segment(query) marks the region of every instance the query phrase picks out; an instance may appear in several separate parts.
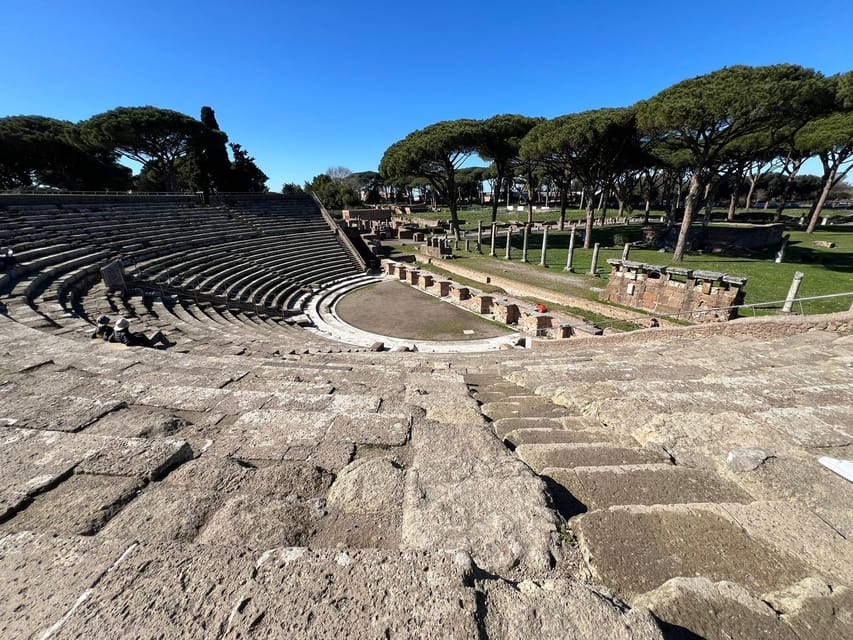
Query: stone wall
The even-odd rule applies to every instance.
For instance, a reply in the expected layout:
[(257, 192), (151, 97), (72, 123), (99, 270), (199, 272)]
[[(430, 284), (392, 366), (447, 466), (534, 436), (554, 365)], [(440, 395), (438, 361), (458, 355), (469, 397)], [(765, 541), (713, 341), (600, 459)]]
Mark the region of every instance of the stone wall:
[(612, 268), (607, 288), (600, 296), (602, 300), (646, 310), (655, 313), (692, 321), (705, 322), (728, 320), (737, 316), (737, 310), (730, 307), (742, 304), (746, 279), (717, 272), (694, 270), (678, 267), (667, 267), (624, 260), (607, 260)]
[(342, 218), (347, 221), (354, 220), (390, 222), (392, 215), (392, 210), (372, 209), (351, 209), (349, 210), (342, 210)]
[[(717, 253), (737, 254), (747, 251), (759, 250), (769, 247), (777, 247), (781, 244), (784, 227), (780, 222), (775, 224), (691, 227), (687, 238), (688, 248), (692, 250), (702, 250)], [(669, 227), (662, 225), (649, 225), (643, 228), (644, 241), (652, 248), (674, 247), (677, 240), (679, 228), (677, 226)]]

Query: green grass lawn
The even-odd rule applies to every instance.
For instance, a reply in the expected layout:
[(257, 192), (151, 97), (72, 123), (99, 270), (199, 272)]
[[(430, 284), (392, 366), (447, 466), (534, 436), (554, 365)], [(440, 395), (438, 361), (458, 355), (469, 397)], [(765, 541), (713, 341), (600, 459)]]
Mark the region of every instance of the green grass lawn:
[[(829, 227), (810, 235), (800, 231), (789, 231), (791, 238), (783, 264), (774, 263), (775, 251), (771, 250), (748, 258), (694, 253), (687, 254), (683, 265), (695, 269), (717, 271), (747, 278), (745, 304), (754, 304), (780, 300), (785, 298), (795, 272), (800, 271), (805, 275), (798, 296), (805, 297), (853, 291), (853, 227)], [(591, 299), (598, 299), (598, 293), (589, 288), (605, 288), (610, 269), (605, 259), (621, 257), (622, 247), (613, 241), (617, 233), (626, 241), (638, 241), (642, 235), (640, 225), (626, 226), (595, 228), (592, 242), (600, 242), (599, 277), (585, 275), (590, 270), (592, 250), (576, 249), (573, 262), (575, 277), (567, 276), (565, 283), (542, 280), (536, 275), (546, 270), (538, 266), (540, 256), (541, 234), (531, 235), (529, 242), (529, 276), (516, 277), (531, 284)], [(499, 236), (496, 245), (497, 258), (488, 258), (488, 244), (483, 245), (484, 255), (457, 251), (467, 266), (500, 276), (506, 238)], [(549, 274), (562, 274), (567, 258), (568, 232), (550, 232), (547, 259)], [(810, 314), (840, 311), (850, 308), (853, 296), (802, 303), (802, 311)], [(671, 254), (635, 248), (630, 252), (630, 259), (663, 266), (672, 265)], [(521, 233), (513, 236), (513, 261), (520, 261), (522, 244)], [(831, 249), (815, 246), (815, 240), (834, 242), (836, 247)], [(765, 310), (756, 313), (772, 313)]]
[[(471, 230), (477, 228), (478, 221), (482, 222), (485, 227), (491, 224), (491, 206), (483, 207), (479, 205), (463, 205), (458, 212), (460, 220), (465, 221), (461, 228)], [(497, 222), (502, 223), (517, 222), (526, 222), (527, 218), (526, 208), (522, 211), (518, 211), (518, 206), (513, 204), (513, 212), (508, 212), (505, 205), (498, 208)], [(534, 222), (557, 222), (560, 216), (559, 203), (550, 205), (550, 211), (535, 210), (533, 216)], [(754, 209), (738, 210), (736, 218), (745, 218), (756, 215), (766, 217), (769, 223), (774, 213), (773, 209)], [(413, 217), (435, 220), (449, 220), (450, 216), (448, 209), (444, 208), (436, 212), (416, 213)], [(584, 210), (569, 208), (566, 213), (567, 222), (585, 220), (585, 214)], [(808, 214), (808, 209), (784, 209), (784, 216), (794, 218)], [(823, 217), (830, 217), (851, 215), (851, 210), (823, 210)], [(717, 220), (725, 216), (727, 210), (720, 208), (714, 208), (712, 214)], [(650, 217), (654, 222), (666, 213), (659, 210), (652, 210)], [(606, 217), (616, 217), (617, 209), (609, 209)], [(642, 210), (635, 209), (628, 216), (642, 216)], [(600, 211), (595, 215), (600, 218)]]

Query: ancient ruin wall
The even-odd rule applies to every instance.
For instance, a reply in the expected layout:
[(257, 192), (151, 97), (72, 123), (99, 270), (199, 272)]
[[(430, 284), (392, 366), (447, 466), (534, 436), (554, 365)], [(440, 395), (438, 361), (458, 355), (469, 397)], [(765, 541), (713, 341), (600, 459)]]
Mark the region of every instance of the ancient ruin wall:
[(737, 313), (732, 307), (743, 303), (745, 279), (716, 272), (692, 270), (678, 267), (665, 267), (623, 260), (607, 260), (612, 268), (607, 288), (601, 295), (602, 300), (642, 309), (658, 314), (672, 316), (691, 321), (708, 322), (727, 320), (736, 317)]

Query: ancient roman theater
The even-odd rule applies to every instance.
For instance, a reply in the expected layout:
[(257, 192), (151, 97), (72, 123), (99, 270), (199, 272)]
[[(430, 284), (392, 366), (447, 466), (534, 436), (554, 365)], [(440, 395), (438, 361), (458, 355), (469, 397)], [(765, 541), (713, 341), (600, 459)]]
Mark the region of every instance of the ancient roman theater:
[[(0, 576), (0, 635), (4, 638), (716, 638), (853, 638), (853, 487), (837, 461), (849, 458), (853, 436), (853, 313), (766, 316), (708, 323), (673, 323), (621, 333), (561, 321), (500, 293), (478, 291), (439, 273), (442, 246), (420, 266), (401, 260), (380, 261), (308, 194), (223, 195), (206, 204), (193, 195), (0, 195), (0, 244), (14, 248), (14, 260), (0, 273)], [(171, 347), (128, 346), (91, 337), (101, 317), (129, 320), (132, 332), (163, 332)], [(435, 320), (393, 332), (414, 317)], [(615, 270), (644, 269), (619, 261)]]

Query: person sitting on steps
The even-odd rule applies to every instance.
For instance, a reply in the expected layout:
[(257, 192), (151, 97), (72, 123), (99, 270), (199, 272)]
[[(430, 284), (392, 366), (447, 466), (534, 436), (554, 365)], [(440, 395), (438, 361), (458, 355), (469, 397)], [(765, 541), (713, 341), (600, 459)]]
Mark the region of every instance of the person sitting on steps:
[(14, 256), (14, 252), (12, 248), (8, 246), (0, 255), (0, 271), (4, 271), (14, 266), (18, 262)]
[(97, 321), (97, 325), (95, 330), (90, 337), (93, 339), (98, 338), (108, 342), (114, 333), (114, 329), (110, 325), (111, 318), (103, 314)]
[(154, 335), (149, 338), (140, 332), (129, 332), (129, 320), (126, 318), (120, 318), (116, 324), (115, 329), (110, 341), (124, 344), (127, 346), (134, 346), (153, 347), (158, 344), (168, 347), (174, 346), (176, 343), (170, 342), (162, 332), (158, 330)]

